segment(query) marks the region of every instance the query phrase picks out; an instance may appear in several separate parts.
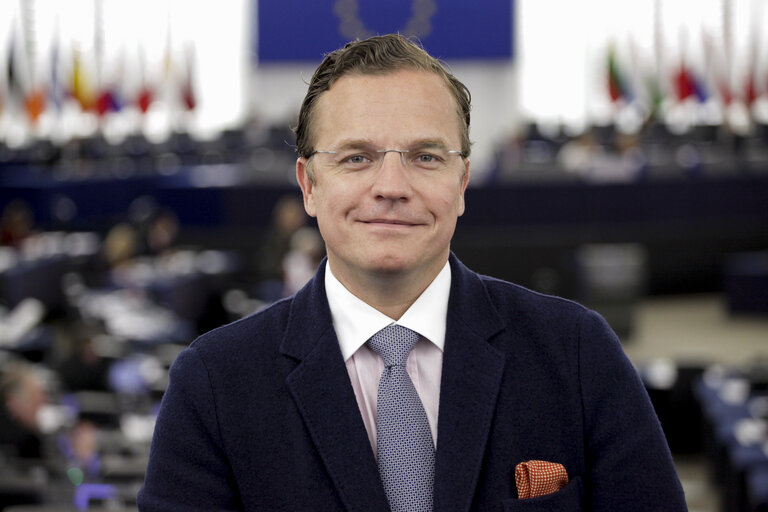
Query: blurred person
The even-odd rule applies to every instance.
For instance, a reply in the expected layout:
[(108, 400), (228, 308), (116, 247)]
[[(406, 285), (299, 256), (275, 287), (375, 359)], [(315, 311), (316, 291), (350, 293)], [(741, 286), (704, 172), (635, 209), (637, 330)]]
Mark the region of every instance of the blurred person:
[(316, 228), (306, 226), (299, 229), (292, 235), (290, 243), (291, 249), (285, 256), (283, 260), (283, 270), (284, 280), (283, 296), (287, 297), (296, 293), (313, 277), (324, 255), (324, 244), (320, 234)]
[(97, 353), (93, 338), (89, 337), (77, 337), (73, 342), (67, 353), (62, 355), (55, 364), (55, 369), (61, 380), (61, 384), (69, 391), (94, 390), (108, 390), (108, 383), (109, 361)]
[(419, 46), (395, 34), (356, 41), (327, 55), (313, 76), (299, 114), (296, 171), (307, 213), (316, 218), (328, 253), (313, 279), (294, 296), (199, 338), (175, 360), (157, 420), (146, 478), (137, 500), (141, 511), (244, 510), (337, 510), (396, 511), (499, 510), (686, 511), (683, 494), (663, 434), (641, 381), (603, 318), (580, 305), (471, 272), (450, 252), (450, 241), (465, 207), (464, 194), (469, 178), (469, 90)]
[(107, 234), (103, 244), (103, 255), (108, 265), (111, 269), (115, 269), (130, 263), (132, 259), (136, 256), (138, 245), (138, 236), (136, 230), (130, 224), (124, 223), (119, 223), (112, 227)]
[(618, 132), (611, 147), (607, 149), (601, 145), (594, 131), (590, 130), (563, 145), (557, 155), (558, 164), (564, 169), (585, 179), (598, 182), (607, 181), (630, 181), (642, 178), (647, 168), (646, 158), (640, 146), (639, 137), (635, 134)]
[(98, 428), (89, 420), (78, 420), (67, 432), (60, 435), (58, 441), (58, 447), (61, 453), (65, 458), (69, 469), (77, 468), (81, 470), (83, 476), (93, 480), (99, 477), (101, 466), (99, 435)]
[(19, 248), (22, 242), (34, 234), (34, 216), (31, 208), (28, 203), (19, 199), (10, 201), (4, 208), (0, 220), (0, 245), (9, 246)]
[(75, 458), (82, 463), (87, 463), (92, 460), (98, 450), (98, 435), (96, 427), (91, 421), (78, 421), (71, 433), (72, 453)]
[(279, 199), (273, 208), (271, 221), (259, 250), (258, 261), (259, 285), (257, 293), (262, 300), (272, 301), (282, 298), (284, 276), (283, 271), (283, 260), (290, 250), (291, 237), (300, 228), (306, 224), (307, 217), (300, 199), (293, 196), (284, 196)]
[(587, 174), (594, 164), (597, 159), (603, 157), (604, 151), (600, 144), (596, 135), (593, 130), (588, 130), (565, 143), (560, 149), (557, 155), (557, 162), (564, 170), (578, 174)]
[(147, 227), (145, 244), (147, 253), (154, 256), (167, 256), (172, 252), (177, 241), (180, 227), (178, 218), (174, 212), (168, 209), (162, 209), (153, 216)]
[(523, 138), (520, 133), (516, 132), (507, 136), (499, 146), (496, 156), (496, 160), (497, 164), (494, 170), (497, 174), (491, 180), (501, 179), (515, 175), (521, 169), (523, 157)]
[(646, 177), (648, 169), (648, 159), (642, 146), (639, 134), (635, 133), (619, 133), (616, 140), (617, 166), (624, 171), (625, 175), (634, 179), (638, 179)]
[(7, 452), (22, 458), (41, 458), (43, 454), (41, 433), (39, 423), (39, 416), (41, 409), (49, 403), (49, 399), (44, 380), (34, 367), (24, 362), (12, 362), (2, 369), (0, 377), (0, 395), (2, 399), (2, 405), (0, 409), (0, 445)]
[(124, 284), (129, 281), (130, 267), (138, 253), (140, 246), (138, 231), (129, 223), (122, 222), (116, 224), (109, 229), (102, 243), (101, 248), (90, 271), (96, 275), (92, 278), (100, 285)]

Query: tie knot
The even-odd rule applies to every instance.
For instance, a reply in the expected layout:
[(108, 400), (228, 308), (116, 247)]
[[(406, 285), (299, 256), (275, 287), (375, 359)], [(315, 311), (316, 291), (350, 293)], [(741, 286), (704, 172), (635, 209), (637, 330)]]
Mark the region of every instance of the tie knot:
[(382, 357), (384, 363), (387, 367), (395, 365), (405, 366), (410, 351), (419, 339), (419, 334), (409, 329), (399, 325), (394, 324), (388, 326), (374, 334), (367, 342), (369, 347)]

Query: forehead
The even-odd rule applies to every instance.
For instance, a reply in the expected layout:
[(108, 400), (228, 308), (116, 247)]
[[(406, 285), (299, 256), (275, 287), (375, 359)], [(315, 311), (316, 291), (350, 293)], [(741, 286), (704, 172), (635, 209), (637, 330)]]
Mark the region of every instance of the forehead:
[(318, 100), (314, 116), (314, 140), (316, 148), (329, 147), (349, 139), (366, 139), (392, 147), (415, 140), (440, 140), (451, 146), (459, 147), (461, 141), (460, 130), (460, 120), (457, 103), (443, 79), (435, 73), (418, 70), (401, 70), (379, 75), (363, 74), (345, 75), (334, 83)]

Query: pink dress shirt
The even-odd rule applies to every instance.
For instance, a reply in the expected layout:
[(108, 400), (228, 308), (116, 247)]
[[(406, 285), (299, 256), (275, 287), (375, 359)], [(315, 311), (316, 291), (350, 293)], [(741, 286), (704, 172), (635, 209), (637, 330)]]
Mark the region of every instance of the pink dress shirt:
[(406, 369), (424, 406), (435, 446), (437, 442), (437, 425), (447, 309), (451, 278), (450, 266), (448, 262), (429, 286), (397, 322), (375, 309), (352, 294), (333, 276), (330, 265), (326, 265), (325, 286), (334, 326), (350, 379), (371, 445), (376, 455), (376, 411), (379, 379), (384, 368), (382, 358), (364, 344), (372, 335), (388, 325), (396, 323), (419, 333), (421, 338), (411, 351), (406, 365)]

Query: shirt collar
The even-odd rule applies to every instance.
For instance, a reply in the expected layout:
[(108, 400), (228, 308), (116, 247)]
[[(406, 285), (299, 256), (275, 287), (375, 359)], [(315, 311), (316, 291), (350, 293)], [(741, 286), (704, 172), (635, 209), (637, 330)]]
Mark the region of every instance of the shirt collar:
[(333, 322), (344, 360), (348, 359), (374, 334), (388, 325), (395, 323), (415, 331), (436, 345), (442, 351), (444, 347), (448, 303), (451, 281), (450, 265), (447, 261), (444, 267), (430, 284), (398, 321), (386, 316), (351, 293), (333, 274), (328, 263), (326, 263), (325, 280), (325, 288)]

